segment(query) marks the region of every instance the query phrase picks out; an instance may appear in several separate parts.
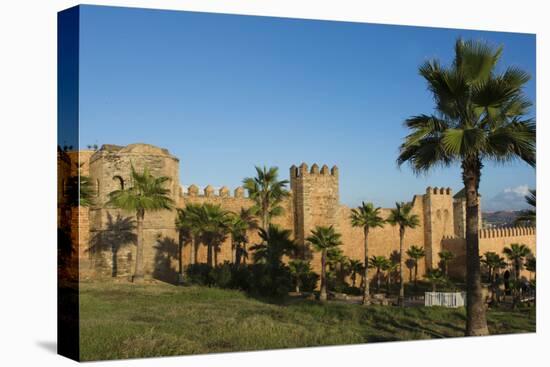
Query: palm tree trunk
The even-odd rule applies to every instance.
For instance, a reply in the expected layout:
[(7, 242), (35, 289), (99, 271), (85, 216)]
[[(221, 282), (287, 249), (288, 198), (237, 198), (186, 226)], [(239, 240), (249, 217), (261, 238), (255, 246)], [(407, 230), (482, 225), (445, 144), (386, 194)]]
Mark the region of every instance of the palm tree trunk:
[[(268, 214), (269, 216), (268, 208), (267, 204), (264, 202), (262, 206), (262, 228), (267, 234), (269, 225), (269, 221)], [(267, 198), (265, 198), (265, 202), (266, 200), (267, 202)]]
[(377, 268), (377, 291), (380, 292), (380, 284), (381, 280), (380, 278), (381, 274), (380, 272), (380, 268)]
[(207, 245), (207, 263), (211, 268), (213, 264), (212, 251), (212, 244), (209, 242)]
[(466, 336), (487, 335), (489, 334), (487, 326), (485, 304), (482, 294), (481, 274), (479, 252), (479, 213), (478, 190), (482, 164), (477, 157), (473, 159), (464, 160), (462, 164), (463, 176), (466, 194), (466, 233), (467, 281), (467, 310)]
[(191, 248), (190, 265), (194, 265), (196, 262), (196, 255), (197, 257), (196, 250), (195, 241), (195, 237), (193, 234), (191, 237), (191, 242), (190, 244)]
[(418, 269), (418, 265), (417, 260), (415, 260), (414, 271), (414, 286), (416, 290), (417, 287), (417, 281)]
[(112, 277), (117, 277), (118, 271), (118, 258), (117, 254), (118, 252), (118, 248), (114, 246), (113, 245), (112, 252)]
[(133, 278), (133, 282), (139, 282), (143, 280), (144, 276), (144, 267), (143, 256), (144, 249), (143, 228), (144, 212), (140, 210), (137, 212), (136, 219), (137, 238), (136, 255), (136, 259), (135, 270)]
[(402, 226), (400, 229), (400, 271), (399, 269), (400, 277), (400, 289), (398, 299), (398, 305), (402, 307), (404, 306), (404, 286), (403, 267), (404, 263), (403, 258), (403, 250), (404, 238), (405, 230)]
[(364, 265), (365, 263), (364, 270), (364, 277), (365, 281), (364, 285), (362, 303), (363, 305), (367, 305), (370, 304), (370, 299), (369, 301), (370, 295), (369, 283), (368, 272), (368, 237), (369, 231), (367, 227), (365, 227), (364, 230)]
[(231, 263), (234, 264), (236, 263), (236, 244), (234, 240), (232, 238), (231, 245)]
[(184, 275), (184, 257), (183, 253), (184, 245), (184, 241), (182, 233), (180, 232), (179, 236), (178, 251), (178, 281), (179, 283), (183, 283)]
[(327, 299), (326, 278), (326, 250), (322, 250), (321, 261), (321, 280), (320, 297), (320, 301), (326, 301)]

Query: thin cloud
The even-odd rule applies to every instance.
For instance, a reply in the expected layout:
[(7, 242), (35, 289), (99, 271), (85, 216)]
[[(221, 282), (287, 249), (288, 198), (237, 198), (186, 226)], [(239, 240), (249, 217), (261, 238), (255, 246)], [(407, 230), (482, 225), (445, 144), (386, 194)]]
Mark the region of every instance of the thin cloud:
[(529, 194), (529, 186), (527, 184), (509, 188), (506, 188), (502, 191), (498, 193), (487, 201), (484, 206), (483, 210), (488, 211), (504, 211), (521, 210), (525, 209), (529, 207), (525, 200), (525, 196)]

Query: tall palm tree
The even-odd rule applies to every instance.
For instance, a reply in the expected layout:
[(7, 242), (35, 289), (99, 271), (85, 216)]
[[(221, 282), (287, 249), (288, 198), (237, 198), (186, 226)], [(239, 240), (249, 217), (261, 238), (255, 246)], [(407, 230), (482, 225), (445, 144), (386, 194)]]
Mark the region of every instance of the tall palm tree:
[(369, 264), (371, 267), (376, 269), (377, 291), (380, 291), (381, 275), (381, 271), (386, 268), (389, 261), (385, 256), (372, 256), (369, 260)]
[(191, 248), (190, 251), (191, 255), (189, 261), (190, 265), (194, 265), (196, 260), (196, 246), (197, 240), (201, 235), (200, 231), (201, 229), (199, 221), (199, 212), (202, 207), (198, 204), (193, 204), (189, 203), (185, 208), (178, 208), (175, 224), (179, 234), (178, 243), (178, 270), (180, 282), (183, 281), (184, 273), (184, 267), (183, 248), (186, 242), (189, 242)]
[(283, 256), (294, 256), (296, 249), (296, 245), (294, 240), (292, 240), (292, 231), (285, 229), (283, 229), (276, 225), (270, 224), (267, 231), (262, 228), (259, 229), (259, 234), (262, 242), (250, 248), (254, 253), (253, 258), (256, 263), (261, 263), (270, 265), (272, 267), (278, 267), (282, 265)]
[(531, 251), (526, 245), (514, 243), (509, 246), (511, 247), (504, 247), (503, 252), (507, 258), (511, 261), (514, 267), (514, 276), (517, 281), (519, 279), (520, 271), (523, 265), (524, 260), (532, 255)]
[(425, 251), (423, 247), (419, 246), (412, 245), (406, 252), (406, 253), (413, 262), (414, 266), (414, 284), (415, 288), (417, 287), (418, 265), (418, 261), (423, 258), (425, 257)]
[(134, 271), (133, 281), (141, 281), (144, 276), (144, 269), (143, 254), (144, 250), (143, 223), (146, 212), (152, 212), (162, 210), (172, 210), (174, 203), (170, 196), (170, 191), (164, 187), (170, 178), (164, 176), (156, 177), (152, 175), (146, 166), (142, 173), (137, 172), (132, 164), (131, 171), (131, 187), (126, 189), (116, 190), (109, 194), (109, 199), (106, 205), (135, 213), (136, 218), (137, 239), (135, 273)]
[(513, 66), (501, 73), (497, 73), (495, 67), (502, 54), (502, 47), (495, 49), (485, 43), (458, 39), (455, 45), (455, 55), (453, 63), (447, 67), (443, 67), (438, 60), (428, 61), (419, 68), (420, 75), (426, 80), (435, 102), (435, 113), (418, 115), (405, 120), (405, 125), (412, 131), (401, 144), (398, 165), (408, 162), (416, 173), (422, 173), (438, 166), (449, 166), (456, 162), (460, 163), (466, 196), (467, 312), (466, 335), (488, 335), (488, 331), (482, 291), (480, 272), (478, 224), (479, 209), (478, 192), (482, 168), (485, 161), (507, 162), (520, 159), (535, 167), (535, 124), (533, 119), (527, 117), (531, 104), (523, 94), (523, 87), (530, 77), (527, 73)]
[(352, 288), (356, 286), (357, 273), (363, 273), (364, 275), (364, 270), (362, 269), (363, 265), (361, 261), (359, 260), (354, 259), (350, 259), (349, 263), (349, 267), (352, 284)]
[(412, 203), (402, 203), (396, 203), (396, 208), (392, 209), (388, 218), (387, 222), (394, 226), (399, 226), (400, 245), (399, 258), (400, 289), (398, 299), (398, 303), (400, 306), (404, 306), (404, 298), (403, 263), (404, 259), (403, 252), (405, 232), (407, 228), (416, 228), (420, 222), (418, 215), (412, 213)]
[(444, 276), (447, 278), (448, 276), (448, 267), (449, 263), (453, 260), (455, 256), (454, 253), (448, 250), (443, 250), (438, 253), (438, 255), (440, 259), (440, 267), (442, 268)]
[(311, 231), (311, 235), (306, 239), (313, 247), (317, 251), (321, 252), (321, 276), (320, 301), (327, 301), (327, 295), (326, 272), (327, 256), (327, 252), (341, 245), (341, 235), (337, 233), (333, 226), (316, 226), (316, 228)]
[(207, 246), (207, 264), (210, 266), (217, 266), (217, 254), (220, 250), (219, 248), (225, 240), (229, 232), (231, 220), (230, 212), (222, 209), (220, 205), (205, 203), (200, 206), (200, 208), (196, 214), (197, 225), (201, 234), (201, 238)]
[(531, 209), (523, 210), (519, 216), (515, 220), (515, 225), (536, 225), (536, 189), (532, 189), (534, 190), (529, 190), (529, 194), (525, 196), (526, 202), (533, 208)]
[(254, 202), (253, 210), (261, 218), (261, 228), (265, 231), (267, 231), (272, 218), (281, 215), (284, 211), (283, 207), (280, 205), (283, 199), (289, 195), (286, 185), (289, 183), (288, 180), (278, 180), (278, 167), (270, 167), (268, 170), (265, 166), (262, 168), (255, 166), (257, 177), (248, 177), (243, 180), (244, 187), (247, 191), (249, 196)]
[[(371, 203), (362, 202), (362, 205), (352, 210), (350, 219), (353, 227), (359, 227), (363, 229), (364, 245), (364, 263), (368, 264), (369, 259), (368, 254), (368, 239), (370, 228), (382, 227), (385, 221), (380, 215), (380, 208), (376, 207)], [(364, 271), (364, 284), (362, 304), (367, 306), (370, 302), (369, 299), (370, 295), (368, 273), (368, 266), (365, 266)]]
[(233, 214), (231, 218), (229, 230), (231, 235), (232, 249), (231, 262), (237, 265), (240, 265), (241, 259), (246, 251), (246, 245), (248, 242), (248, 238), (247, 234), (249, 230), (255, 229), (259, 226), (250, 208), (242, 208), (238, 214)]

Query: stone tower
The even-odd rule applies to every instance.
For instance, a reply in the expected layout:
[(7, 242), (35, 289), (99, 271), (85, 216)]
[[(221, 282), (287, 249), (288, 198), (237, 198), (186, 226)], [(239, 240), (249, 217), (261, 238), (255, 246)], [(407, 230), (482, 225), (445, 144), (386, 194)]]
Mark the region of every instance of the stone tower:
[(293, 165), (290, 169), (290, 186), (293, 193), (294, 221), (294, 231), (296, 240), (300, 246), (303, 246), (304, 250), (303, 257), (309, 257), (310, 253), (306, 249), (305, 240), (310, 234), (312, 229), (319, 225), (326, 226), (337, 225), (338, 219), (339, 197), (339, 188), (338, 169), (335, 165), (330, 171), (327, 165), (323, 165), (320, 170), (318, 164), (313, 164), (309, 171), (307, 164), (303, 163), (298, 167)]
[(444, 237), (449, 236), (453, 236), (455, 230), (454, 226), (453, 211), (453, 201), (450, 188), (436, 188), (428, 187), (423, 198), (424, 204), (424, 235), (425, 241), (424, 245), (426, 254), (425, 260), (428, 269), (437, 267), (439, 260), (438, 254), (441, 250), (441, 242)]
[[(454, 225), (454, 232), (455, 236), (461, 238), (465, 238), (466, 232), (466, 198), (464, 189), (462, 189), (453, 197)], [(478, 224), (480, 231), (482, 228), (481, 202), (481, 195), (478, 194), (478, 216), (479, 220)]]
[[(131, 172), (132, 165), (140, 174), (146, 166), (154, 177), (166, 176), (170, 178), (165, 187), (169, 189), (171, 198), (177, 203), (180, 192), (179, 175), (179, 160), (170, 154), (168, 150), (145, 144), (131, 144), (127, 146), (104, 145), (90, 157), (89, 170), (90, 179), (95, 191), (94, 203), (90, 208), (89, 220), (90, 230), (90, 248), (100, 247), (100, 250), (105, 250), (101, 239), (116, 231), (129, 234), (128, 224), (135, 220), (135, 213), (127, 212), (106, 206), (110, 192), (120, 189), (126, 189), (132, 185)], [(160, 248), (168, 250), (177, 245), (177, 236), (175, 226), (175, 211), (164, 210), (145, 214), (144, 223), (144, 242), (155, 246), (144, 246), (144, 265), (146, 274), (158, 276), (157, 272), (161, 271), (159, 261), (167, 258), (167, 254), (158, 254)], [(116, 267), (119, 275), (131, 274), (134, 265), (133, 261), (135, 249), (131, 242), (132, 235), (128, 235), (126, 240), (121, 239), (116, 241), (118, 259), (112, 258), (104, 258), (94, 266), (96, 271), (113, 268), (113, 263), (117, 261)], [(113, 238), (107, 241), (113, 243)]]

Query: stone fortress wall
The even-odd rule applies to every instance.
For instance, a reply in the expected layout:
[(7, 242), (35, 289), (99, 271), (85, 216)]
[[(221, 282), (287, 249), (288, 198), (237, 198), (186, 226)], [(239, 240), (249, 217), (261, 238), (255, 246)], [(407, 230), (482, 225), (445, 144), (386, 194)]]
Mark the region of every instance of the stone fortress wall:
[[(116, 262), (116, 276), (128, 276), (133, 272), (135, 248), (132, 244), (132, 230), (127, 225), (133, 221), (133, 214), (105, 206), (110, 192), (131, 185), (130, 173), (132, 164), (139, 172), (147, 166), (153, 175), (170, 177), (168, 187), (177, 208), (182, 208), (191, 203), (206, 203), (219, 204), (223, 209), (235, 212), (253, 205), (241, 186), (232, 190), (224, 186), (217, 190), (209, 185), (201, 190), (195, 185), (189, 185), (185, 191), (179, 181), (179, 160), (164, 149), (145, 144), (132, 144), (127, 146), (103, 145), (99, 151), (80, 151), (80, 174), (89, 176), (96, 194), (94, 205), (89, 208), (80, 208), (80, 234), (79, 249), (81, 278), (110, 275)], [(318, 225), (334, 225), (342, 235), (342, 249), (345, 255), (353, 259), (363, 260), (363, 229), (352, 227), (350, 221), (351, 208), (339, 203), (339, 169), (335, 166), (331, 168), (314, 164), (309, 168), (307, 164), (290, 167), (290, 196), (283, 201), (284, 214), (274, 219), (274, 223), (292, 231), (295, 240), (302, 246), (313, 228)], [(455, 253), (456, 259), (450, 266), (451, 275), (464, 277), (465, 268), (464, 213), (464, 197), (453, 195), (450, 188), (437, 188), (427, 187), (425, 194), (412, 196), (413, 212), (419, 216), (420, 224), (416, 229), (406, 229), (405, 250), (413, 245), (425, 247), (426, 256), (419, 265), (419, 278), (429, 269), (437, 266), (439, 261), (438, 252), (446, 248)], [(176, 211), (146, 213), (144, 224), (145, 245), (144, 254), (146, 275), (172, 282), (177, 277), (178, 235), (175, 225)], [(533, 228), (517, 228), (502, 230), (483, 230), (480, 234), (480, 255), (487, 251), (501, 252), (504, 247), (516, 242), (527, 244), (535, 253), (535, 232)], [(399, 250), (399, 229), (386, 223), (382, 228), (371, 229), (369, 240), (369, 256), (380, 255), (388, 257)], [(218, 264), (231, 259), (231, 245), (229, 237), (215, 256)], [(197, 259), (199, 263), (206, 263), (206, 246), (198, 246)], [(319, 272), (320, 264), (319, 254), (313, 252), (312, 267)], [(249, 233), (250, 246), (260, 240), (256, 230)], [(186, 265), (191, 257), (191, 246), (186, 246), (183, 253)], [(390, 213), (390, 208), (382, 208), (382, 215), (385, 219)]]

